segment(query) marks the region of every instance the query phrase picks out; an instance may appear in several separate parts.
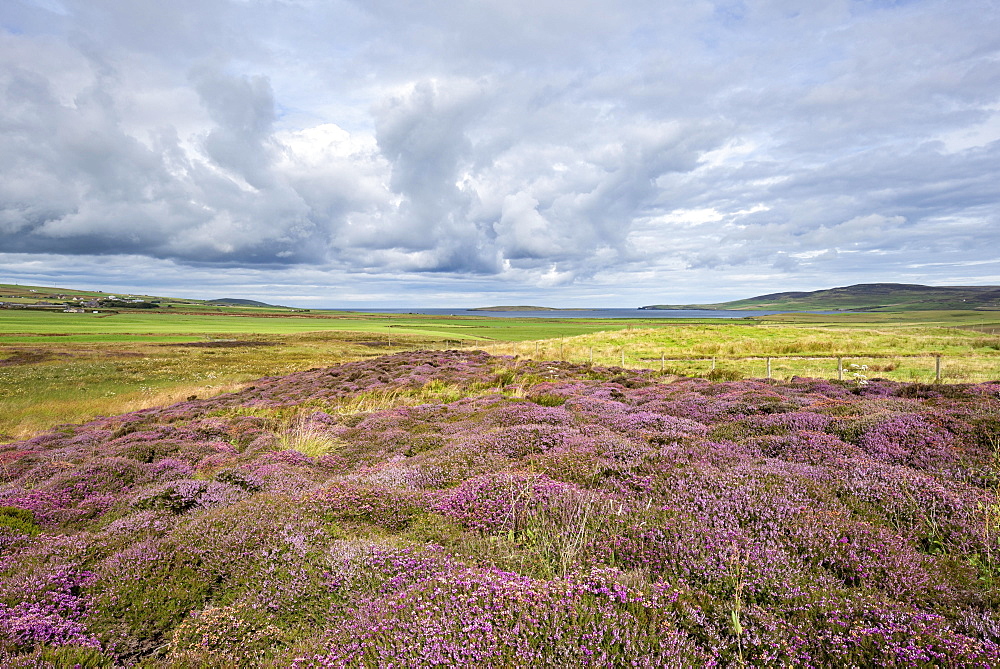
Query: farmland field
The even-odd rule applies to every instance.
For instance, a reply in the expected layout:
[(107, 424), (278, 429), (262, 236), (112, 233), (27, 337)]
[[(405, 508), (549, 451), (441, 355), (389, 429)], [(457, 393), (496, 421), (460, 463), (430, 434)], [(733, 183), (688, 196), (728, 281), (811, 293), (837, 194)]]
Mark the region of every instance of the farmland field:
[(81, 314), (19, 310), (0, 310), (0, 442), (26, 437), (60, 423), (76, 422), (181, 400), (191, 395), (205, 396), (234, 389), (261, 376), (278, 375), (402, 349), (455, 347), (493, 338), (512, 340), (536, 339), (626, 327), (619, 323), (549, 321), (543, 319), (435, 318), (419, 316), (348, 315), (232, 314), (155, 313)]
[[(715, 370), (716, 376), (735, 378), (766, 376), (767, 358), (771, 358), (772, 377), (786, 379), (796, 376), (837, 378), (839, 365), (846, 371), (840, 376), (849, 376), (853, 365), (866, 368), (863, 375), (900, 381), (931, 382), (938, 380), (937, 357), (941, 357), (940, 381), (967, 382), (1000, 379), (1000, 326), (967, 313), (956, 316), (967, 320), (961, 328), (938, 314), (911, 314), (907, 320), (882, 316), (861, 318), (857, 315), (818, 316), (806, 315), (754, 318), (752, 327), (741, 323), (716, 323), (627, 327), (620, 330), (579, 335), (540, 343), (538, 357), (659, 369), (679, 375), (704, 376)], [(489, 349), (500, 353), (536, 356), (533, 346), (513, 343)]]
[(399, 350), (476, 347), (505, 355), (651, 368), (678, 375), (711, 376), (714, 357), (715, 378), (766, 377), (766, 356), (770, 356), (773, 377), (810, 376), (835, 379), (838, 365), (830, 356), (845, 356), (842, 365), (868, 365), (867, 376), (922, 382), (935, 381), (935, 354), (943, 355), (943, 380), (954, 382), (1000, 379), (1000, 324), (979, 312), (932, 312), (897, 314), (792, 315), (700, 323), (682, 320), (614, 321), (330, 313), (294, 314), (288, 311), (216, 308), (211, 313), (127, 312), (112, 314), (84, 314), (0, 309), (0, 443), (30, 436), (61, 423), (70, 423), (237, 389), (261, 376), (278, 375)]

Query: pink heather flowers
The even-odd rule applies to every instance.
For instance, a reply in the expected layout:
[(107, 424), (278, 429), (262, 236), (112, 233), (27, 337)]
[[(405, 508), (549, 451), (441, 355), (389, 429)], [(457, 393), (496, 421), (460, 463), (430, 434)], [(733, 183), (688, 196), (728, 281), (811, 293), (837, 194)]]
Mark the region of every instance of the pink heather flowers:
[(337, 667), (510, 666), (921, 666), (988, 667), (1000, 665), (1000, 383), (932, 387), (880, 381), (764, 380), (712, 383), (697, 378), (664, 383), (655, 374), (453, 352), (410, 352), (259, 381), (242, 392), (97, 420), (0, 447), (0, 666), (259, 666)]

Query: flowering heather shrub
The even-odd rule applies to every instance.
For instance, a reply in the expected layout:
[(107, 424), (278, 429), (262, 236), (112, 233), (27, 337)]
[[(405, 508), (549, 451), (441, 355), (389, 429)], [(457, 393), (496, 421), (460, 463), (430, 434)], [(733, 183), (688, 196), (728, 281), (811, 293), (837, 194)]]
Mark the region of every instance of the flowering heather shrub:
[(572, 423), (572, 414), (561, 406), (545, 406), (530, 402), (518, 402), (505, 405), (491, 415), (491, 423), (502, 426), (545, 424), (550, 425), (568, 425)]
[(138, 509), (160, 509), (179, 514), (198, 508), (207, 509), (231, 504), (240, 499), (246, 491), (240, 486), (214, 481), (177, 480), (147, 488), (137, 494), (134, 504)]
[(190, 478), (194, 473), (194, 468), (186, 461), (176, 458), (164, 458), (151, 463), (150, 464), (147, 471), (158, 481), (168, 481), (183, 478)]
[(461, 522), (469, 528), (490, 533), (502, 533), (523, 528), (524, 518), (530, 508), (551, 504), (556, 498), (570, 493), (574, 489), (570, 485), (558, 482), (541, 475), (528, 475), (517, 473), (503, 472), (474, 478), (464, 483), (440, 501), (435, 508), (442, 513)]
[(174, 516), (170, 512), (161, 510), (157, 511), (147, 510), (133, 513), (110, 521), (102, 528), (104, 537), (111, 542), (124, 540), (129, 541), (135, 541), (149, 538), (160, 535), (172, 528), (174, 524)]
[(97, 646), (98, 640), (86, 633), (84, 622), (88, 606), (87, 598), (80, 596), (80, 590), (93, 581), (91, 573), (68, 568), (58, 568), (39, 574), (26, 583), (10, 584), (3, 588), (3, 599), (9, 599), (12, 584), (23, 598), (15, 603), (7, 604), (0, 600), (0, 648), (25, 649), (41, 644), (56, 646), (68, 645)]
[(649, 436), (654, 435), (660, 438), (680, 438), (707, 435), (708, 429), (702, 424), (696, 421), (647, 411), (636, 411), (617, 416), (613, 414), (606, 424), (615, 431), (629, 435), (642, 436)]
[(357, 522), (380, 527), (393, 531), (404, 529), (410, 522), (420, 509), (417, 498), (405, 493), (377, 487), (365, 487), (345, 482), (336, 482), (314, 494), (314, 509), (329, 521)]
[(486, 666), (622, 666), (653, 667), (702, 664), (710, 658), (678, 631), (671, 627), (663, 612), (640, 595), (616, 586), (613, 590), (599, 583), (555, 580), (541, 583), (506, 571), (457, 569), (382, 599), (363, 601), (346, 621), (313, 643), (323, 650), (295, 660), (293, 666), (345, 667), (350, 666), (430, 666), (443, 664)]
[[(610, 398), (611, 392), (606, 398), (596, 393), (592, 395), (582, 395), (568, 399), (563, 406), (585, 420), (597, 418), (605, 414), (620, 413), (627, 411), (628, 405), (622, 402)], [(619, 392), (616, 396), (621, 396)]]
[(470, 438), (470, 445), (478, 446), (513, 459), (519, 459), (531, 454), (544, 452), (562, 445), (572, 438), (573, 432), (567, 432), (562, 426), (541, 424), (524, 424), (502, 428), (482, 436), (476, 435)]
[(986, 538), (989, 531), (983, 511), (995, 500), (995, 494), (905, 467), (884, 465), (872, 462), (865, 466), (854, 467), (830, 482), (831, 489), (856, 517), (892, 527), (901, 535), (925, 550), (940, 552), (975, 552), (986, 550)]
[[(990, 667), (995, 665), (1000, 653), (1000, 648), (995, 641), (974, 638), (956, 631), (944, 616), (867, 598), (858, 598), (837, 601), (819, 602), (815, 610), (815, 637), (793, 636), (800, 644), (796, 651), (798, 661), (828, 666), (861, 666), (865, 665), (908, 666), (947, 666)], [(795, 630), (794, 620), (784, 628), (789, 634)]]
[(365, 476), (372, 476), (376, 479), (381, 478), (391, 470), (398, 472), (398, 486), (429, 490), (453, 487), (471, 478), (501, 469), (510, 464), (510, 460), (503, 455), (482, 447), (478, 439), (466, 442), (459, 439), (444, 448), (416, 454), (415, 456), (363, 468), (360, 472)]
[(765, 436), (751, 439), (750, 443), (759, 448), (763, 455), (787, 461), (835, 465), (850, 459), (863, 457), (863, 451), (856, 446), (847, 443), (832, 435), (819, 432), (801, 431), (780, 436)]
[(889, 531), (863, 523), (840, 520), (833, 522), (823, 518), (814, 518), (810, 527), (795, 527), (788, 540), (803, 560), (822, 568), (849, 588), (865, 586), (885, 592), (897, 601), (928, 604), (954, 601), (958, 596), (939, 572), (940, 564), (929, 556), (921, 554), (913, 545)]
[(0, 490), (0, 504), (6, 506), (28, 510), (32, 513), (36, 522), (42, 525), (50, 524), (59, 514), (72, 506), (74, 501), (70, 490), (62, 489), (55, 491), (40, 490), (32, 488), (25, 489), (9, 486)]
[(426, 666), (445, 662), (491, 666), (873, 666), (1000, 666), (1000, 385), (922, 386), (873, 380), (866, 386), (817, 379), (659, 382), (654, 374), (448, 351), (405, 353), (258, 381), (241, 392), (67, 426), (31, 440), (0, 446), (0, 666), (237, 666)]
[(782, 434), (790, 432), (809, 431), (822, 432), (831, 421), (830, 417), (823, 414), (807, 411), (796, 411), (786, 413), (770, 414), (751, 417), (745, 420), (748, 425), (759, 430), (764, 434)]
[(951, 462), (957, 457), (953, 446), (954, 435), (945, 429), (934, 425), (927, 417), (917, 414), (904, 414), (885, 418), (869, 428), (861, 436), (859, 445), (874, 457), (889, 462), (916, 466), (916, 468), (923, 469)]

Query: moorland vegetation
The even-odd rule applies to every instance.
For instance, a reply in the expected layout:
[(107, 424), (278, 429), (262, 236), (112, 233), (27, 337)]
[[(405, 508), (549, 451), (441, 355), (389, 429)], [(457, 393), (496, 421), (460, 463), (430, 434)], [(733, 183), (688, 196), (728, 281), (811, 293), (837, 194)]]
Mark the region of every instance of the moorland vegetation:
[(1000, 659), (1000, 383), (947, 385), (807, 379), (713, 382), (692, 378), (669, 381), (650, 371), (515, 359), (465, 351), (404, 352), (256, 381), (240, 391), (71, 425), (0, 448), (0, 656), (5, 666), (356, 666), (704, 666), (996, 666)]

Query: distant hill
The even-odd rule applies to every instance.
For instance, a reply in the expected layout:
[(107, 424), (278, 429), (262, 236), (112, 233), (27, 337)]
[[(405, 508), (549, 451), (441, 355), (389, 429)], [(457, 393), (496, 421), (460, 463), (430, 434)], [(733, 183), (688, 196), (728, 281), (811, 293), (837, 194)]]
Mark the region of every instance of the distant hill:
[(677, 305), (649, 305), (641, 309), (662, 309), (778, 310), (801, 311), (917, 311), (940, 310), (1000, 310), (1000, 286), (928, 286), (915, 284), (871, 283), (806, 292), (781, 292), (722, 303)]
[(215, 305), (234, 306), (257, 307), (280, 308), (284, 308), (277, 305), (273, 305), (254, 300), (235, 298), (223, 298), (219, 299), (209, 300), (205, 304)]
[(11, 306), (25, 305), (29, 306), (48, 301), (55, 306), (73, 306), (93, 302), (95, 306), (120, 309), (181, 309), (191, 311), (203, 311), (207, 313), (224, 313), (231, 310), (236, 313), (249, 308), (258, 309), (263, 308), (267, 309), (290, 310), (289, 307), (278, 306), (254, 300), (235, 298), (225, 298), (207, 301), (199, 299), (156, 296), (120, 292), (112, 293), (99, 290), (82, 290), (59, 287), (9, 284), (0, 282), (0, 304)]

